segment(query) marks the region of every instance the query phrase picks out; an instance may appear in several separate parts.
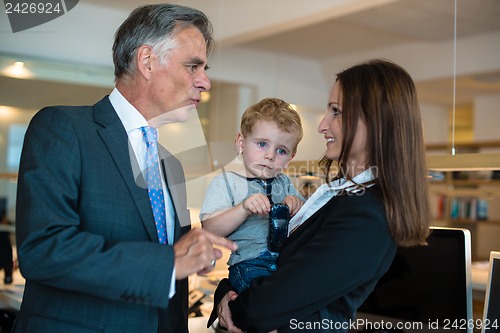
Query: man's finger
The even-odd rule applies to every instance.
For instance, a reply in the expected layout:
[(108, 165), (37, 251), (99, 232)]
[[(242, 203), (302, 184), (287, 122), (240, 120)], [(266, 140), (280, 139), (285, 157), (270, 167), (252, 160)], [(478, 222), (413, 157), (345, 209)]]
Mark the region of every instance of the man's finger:
[(224, 247), (232, 251), (236, 251), (237, 249), (237, 244), (234, 242), (225, 238), (216, 235), (211, 233), (207, 232), (207, 236), (209, 240), (212, 244)]

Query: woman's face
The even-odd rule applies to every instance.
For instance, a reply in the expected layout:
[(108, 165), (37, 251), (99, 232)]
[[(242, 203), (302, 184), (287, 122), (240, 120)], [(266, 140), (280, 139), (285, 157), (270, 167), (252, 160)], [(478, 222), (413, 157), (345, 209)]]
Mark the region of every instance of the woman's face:
[[(326, 157), (332, 160), (338, 161), (341, 151), (344, 134), (342, 128), (342, 92), (337, 81), (331, 90), (328, 102), (328, 109), (326, 114), (323, 118), (318, 127), (318, 132), (324, 135), (326, 142)], [(348, 168), (347, 173), (351, 175), (355, 175), (362, 171), (366, 168), (367, 154), (367, 129), (364, 121), (360, 118), (358, 122), (355, 136), (348, 159)]]

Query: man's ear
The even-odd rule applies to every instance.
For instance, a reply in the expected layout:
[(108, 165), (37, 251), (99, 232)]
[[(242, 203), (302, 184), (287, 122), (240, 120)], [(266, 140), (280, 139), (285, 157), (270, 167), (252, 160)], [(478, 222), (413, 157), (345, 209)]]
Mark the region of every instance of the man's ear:
[(154, 55), (153, 51), (151, 46), (147, 45), (141, 45), (136, 52), (136, 66), (140, 74), (147, 80), (151, 79), (152, 67), (152, 62)]

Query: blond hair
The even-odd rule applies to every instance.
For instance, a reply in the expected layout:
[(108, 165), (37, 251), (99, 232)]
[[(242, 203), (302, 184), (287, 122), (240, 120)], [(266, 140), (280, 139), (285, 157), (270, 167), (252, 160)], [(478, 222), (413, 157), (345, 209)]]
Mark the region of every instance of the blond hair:
[(296, 152), (298, 143), (300, 142), (303, 136), (302, 123), (299, 115), (289, 104), (282, 100), (277, 98), (264, 98), (259, 102), (252, 105), (245, 110), (241, 120), (240, 131), (243, 136), (246, 136), (251, 133), (254, 125), (259, 121), (266, 121), (273, 122), (281, 130), (285, 132), (294, 134), (297, 138), (297, 142), (292, 153)]

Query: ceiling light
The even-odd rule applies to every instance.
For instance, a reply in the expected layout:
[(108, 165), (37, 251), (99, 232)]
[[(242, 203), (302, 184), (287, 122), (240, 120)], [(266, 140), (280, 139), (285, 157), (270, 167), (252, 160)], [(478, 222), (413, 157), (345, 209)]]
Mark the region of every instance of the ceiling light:
[(13, 65), (9, 66), (2, 70), (2, 74), (8, 77), (15, 78), (30, 78), (33, 76), (30, 70), (29, 70), (25, 67), (25, 63), (20, 61), (16, 61)]
[(0, 118), (5, 119), (3, 120), (12, 118), (15, 112), (15, 109), (12, 107), (0, 105)]

